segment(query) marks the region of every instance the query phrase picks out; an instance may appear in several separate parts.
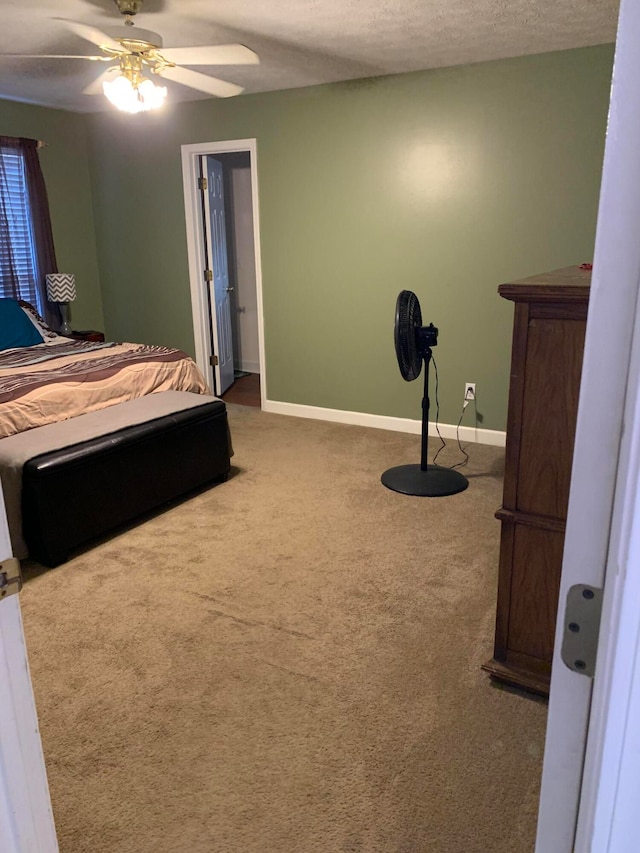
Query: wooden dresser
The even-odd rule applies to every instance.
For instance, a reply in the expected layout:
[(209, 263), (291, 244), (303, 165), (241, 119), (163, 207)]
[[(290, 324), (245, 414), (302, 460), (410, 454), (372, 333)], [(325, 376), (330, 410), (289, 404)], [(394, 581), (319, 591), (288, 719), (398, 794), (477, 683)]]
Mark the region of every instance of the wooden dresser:
[(495, 516), (502, 522), (494, 657), (482, 667), (495, 678), (546, 695), (549, 690), (568, 499), (591, 273), (574, 266), (499, 286), (499, 295), (515, 304), (507, 430), (506, 459), (503, 504)]

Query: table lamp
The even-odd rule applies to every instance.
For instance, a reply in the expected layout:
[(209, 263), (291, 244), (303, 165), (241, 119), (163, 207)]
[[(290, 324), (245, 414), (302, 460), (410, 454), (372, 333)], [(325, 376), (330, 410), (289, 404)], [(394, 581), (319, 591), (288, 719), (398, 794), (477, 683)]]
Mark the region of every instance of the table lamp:
[(46, 280), (47, 296), (49, 301), (59, 303), (63, 321), (60, 331), (62, 335), (69, 335), (72, 331), (69, 321), (69, 303), (76, 299), (75, 275), (67, 273), (52, 273), (46, 275)]

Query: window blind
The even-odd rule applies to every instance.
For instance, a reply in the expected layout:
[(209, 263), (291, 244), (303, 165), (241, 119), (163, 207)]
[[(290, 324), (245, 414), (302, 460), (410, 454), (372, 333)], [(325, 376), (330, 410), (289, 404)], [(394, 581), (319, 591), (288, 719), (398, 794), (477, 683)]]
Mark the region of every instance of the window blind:
[(1, 146), (0, 151), (4, 168), (4, 179), (0, 185), (7, 221), (11, 251), (4, 241), (0, 242), (0, 297), (14, 297), (16, 281), (21, 298), (31, 303), (42, 313), (36, 281), (38, 273), (24, 157), (21, 151)]

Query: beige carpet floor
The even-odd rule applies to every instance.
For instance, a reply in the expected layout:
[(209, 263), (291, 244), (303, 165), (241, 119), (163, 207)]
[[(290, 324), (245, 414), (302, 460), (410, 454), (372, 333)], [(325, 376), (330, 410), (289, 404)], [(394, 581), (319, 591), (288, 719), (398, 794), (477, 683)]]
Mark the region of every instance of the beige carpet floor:
[(452, 853), (518, 853), (532, 851), (546, 716), (545, 703), (492, 685), (479, 665), (491, 656), (500, 527), (492, 515), (501, 502), (502, 452), (472, 444), (468, 491), (446, 499), (409, 498), (386, 490), (378, 481), (385, 467), (419, 460), (418, 437), (273, 415), (232, 405), (230, 415), (236, 454), (233, 478), (102, 543), (53, 571), (28, 565), (22, 606), (61, 853)]

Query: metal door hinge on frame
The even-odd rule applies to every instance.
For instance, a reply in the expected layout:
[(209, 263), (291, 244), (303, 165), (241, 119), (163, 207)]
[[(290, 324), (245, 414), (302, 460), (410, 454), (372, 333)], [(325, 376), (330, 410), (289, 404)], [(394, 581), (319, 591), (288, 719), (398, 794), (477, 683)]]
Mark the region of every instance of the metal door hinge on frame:
[(594, 676), (595, 671), (603, 595), (602, 589), (582, 584), (571, 586), (567, 594), (564, 630), (561, 654), (562, 659), (566, 666), (573, 671), (590, 677)]
[(205, 279), (208, 283), (213, 281), (213, 274), (212, 270), (207, 269), (206, 271), (205, 269)]
[(218, 356), (216, 355), (211, 355), (209, 361), (210, 359), (210, 365), (215, 367), (219, 365)]
[(15, 558), (11, 557), (0, 562), (0, 600), (14, 594), (19, 593), (22, 588), (23, 582), (19, 560)]
[(200, 177), (198, 180), (198, 188), (202, 191), (207, 190), (208, 186), (208, 182), (206, 177)]

